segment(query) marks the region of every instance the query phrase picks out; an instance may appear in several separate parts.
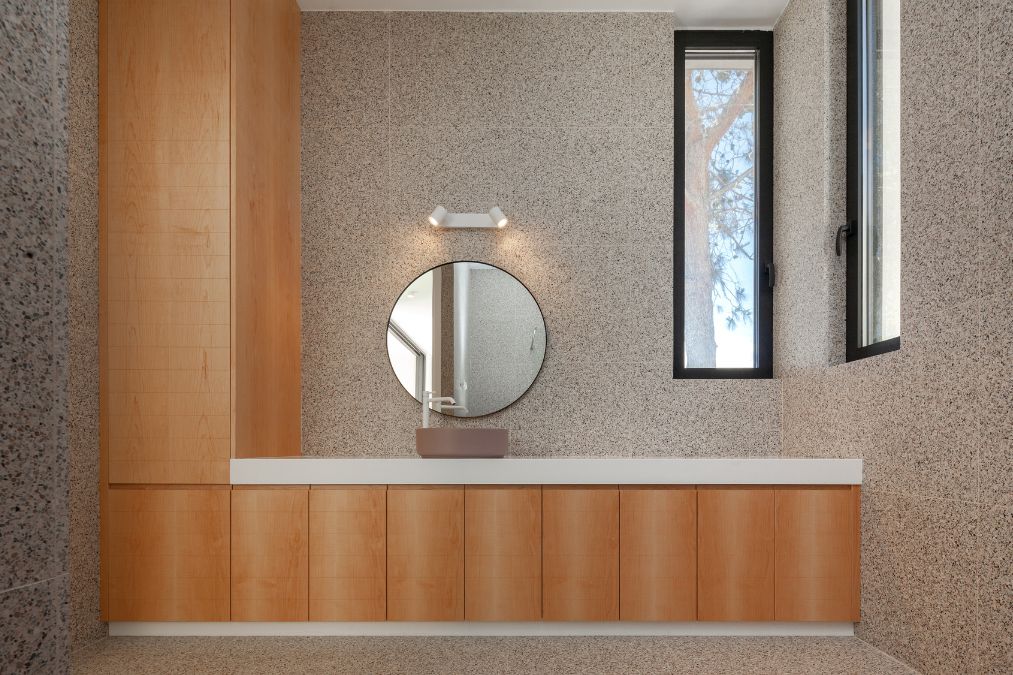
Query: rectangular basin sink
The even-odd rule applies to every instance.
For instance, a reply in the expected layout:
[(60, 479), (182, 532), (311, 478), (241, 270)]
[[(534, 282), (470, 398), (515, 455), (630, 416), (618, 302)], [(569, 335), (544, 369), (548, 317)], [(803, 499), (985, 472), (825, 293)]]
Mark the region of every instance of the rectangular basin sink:
[(491, 428), (484, 429), (468, 428), (417, 428), (416, 433), (416, 450), (420, 456), (430, 458), (503, 458), (508, 452), (508, 430)]

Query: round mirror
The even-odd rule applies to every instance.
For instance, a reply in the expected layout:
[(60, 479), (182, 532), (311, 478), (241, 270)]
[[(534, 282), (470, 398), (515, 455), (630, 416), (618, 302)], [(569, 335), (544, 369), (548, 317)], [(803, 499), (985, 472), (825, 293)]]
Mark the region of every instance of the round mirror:
[(387, 333), (387, 348), (393, 370), (403, 386), (417, 401), (430, 400), (432, 410), (459, 417), (476, 417), (490, 414), (507, 407), (523, 395), (534, 381), (542, 365), (546, 343), (545, 323), (537, 303), (525, 286), (512, 275), (494, 266), (476, 262), (454, 262), (435, 267), (415, 279), (400, 295), (390, 315)]

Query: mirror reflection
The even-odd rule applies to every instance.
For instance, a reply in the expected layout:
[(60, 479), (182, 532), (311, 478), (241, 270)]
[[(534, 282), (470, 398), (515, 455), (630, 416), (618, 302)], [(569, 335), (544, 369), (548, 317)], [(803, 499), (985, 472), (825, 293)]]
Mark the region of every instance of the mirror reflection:
[(545, 354), (546, 338), (544, 320), (536, 301), (524, 285), (510, 274), (499, 268), (480, 262), (453, 262), (431, 269), (413, 281), (400, 295), (390, 315), (387, 333), (387, 345), (390, 362), (401, 384), (421, 403), (427, 392), (432, 392), (432, 398), (453, 398), (453, 403), (434, 401), (429, 404), (432, 410), (459, 417), (475, 417), (489, 414), (507, 407), (525, 393), (539, 372)]

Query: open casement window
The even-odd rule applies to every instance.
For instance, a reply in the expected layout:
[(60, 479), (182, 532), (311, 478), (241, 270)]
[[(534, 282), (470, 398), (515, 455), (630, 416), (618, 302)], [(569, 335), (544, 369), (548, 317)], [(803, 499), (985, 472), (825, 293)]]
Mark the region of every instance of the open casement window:
[(894, 350), (900, 347), (900, 32), (899, 28), (900, 0), (849, 0), (848, 73), (848, 212), (847, 221), (838, 232), (837, 251), (841, 254), (840, 238), (847, 237), (847, 357), (850, 361)]
[(772, 33), (765, 31), (676, 31), (675, 36), (675, 85), (674, 304), (674, 377), (679, 378), (770, 378), (772, 374), (772, 305), (774, 274), (772, 255), (772, 180), (773, 96)]

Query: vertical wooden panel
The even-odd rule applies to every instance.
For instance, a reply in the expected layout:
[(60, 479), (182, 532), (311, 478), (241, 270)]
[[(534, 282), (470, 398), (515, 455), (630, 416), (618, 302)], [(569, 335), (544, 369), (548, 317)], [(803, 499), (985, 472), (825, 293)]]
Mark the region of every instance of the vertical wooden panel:
[(229, 109), (229, 0), (103, 0), (101, 14), (100, 131), (100, 236), (103, 447), (111, 483), (228, 483), (230, 407), (229, 378)]
[(770, 621), (774, 619), (774, 490), (767, 488), (737, 487), (724, 488), (700, 486), (698, 490), (698, 621)]
[(852, 587), (851, 620), (855, 622), (861, 621), (861, 525), (862, 521), (861, 514), (861, 486), (852, 484), (851, 488), (853, 529), (852, 540), (853, 561), (852, 566)]
[(554, 621), (613, 621), (619, 619), (619, 493), (616, 486), (589, 486), (585, 487), (547, 486), (543, 488), (543, 619)]
[(778, 488), (775, 492), (775, 619), (779, 621), (853, 621), (853, 586), (856, 562), (854, 508), (851, 486), (831, 486), (827, 487), (794, 489)]
[(382, 486), (314, 487), (309, 494), (309, 620), (314, 621), (383, 621), (386, 617), (386, 487)]
[(114, 489), (108, 491), (108, 562), (108, 621), (229, 621), (229, 489), (172, 489)]
[(296, 0), (232, 0), (232, 259), (234, 391), (234, 457), (300, 455), (300, 282), (300, 12)]
[(465, 493), (465, 619), (483, 621), (536, 621), (541, 619), (541, 487), (467, 486)]
[(387, 618), (393, 621), (458, 621), (464, 619), (464, 488), (459, 486), (428, 487), (424, 486), (389, 486), (388, 491), (388, 595)]
[(697, 549), (697, 509), (695, 488), (667, 487), (625, 487), (620, 490), (620, 619), (627, 621), (692, 621), (696, 619)]
[(308, 621), (308, 489), (304, 487), (232, 489), (232, 621)]

